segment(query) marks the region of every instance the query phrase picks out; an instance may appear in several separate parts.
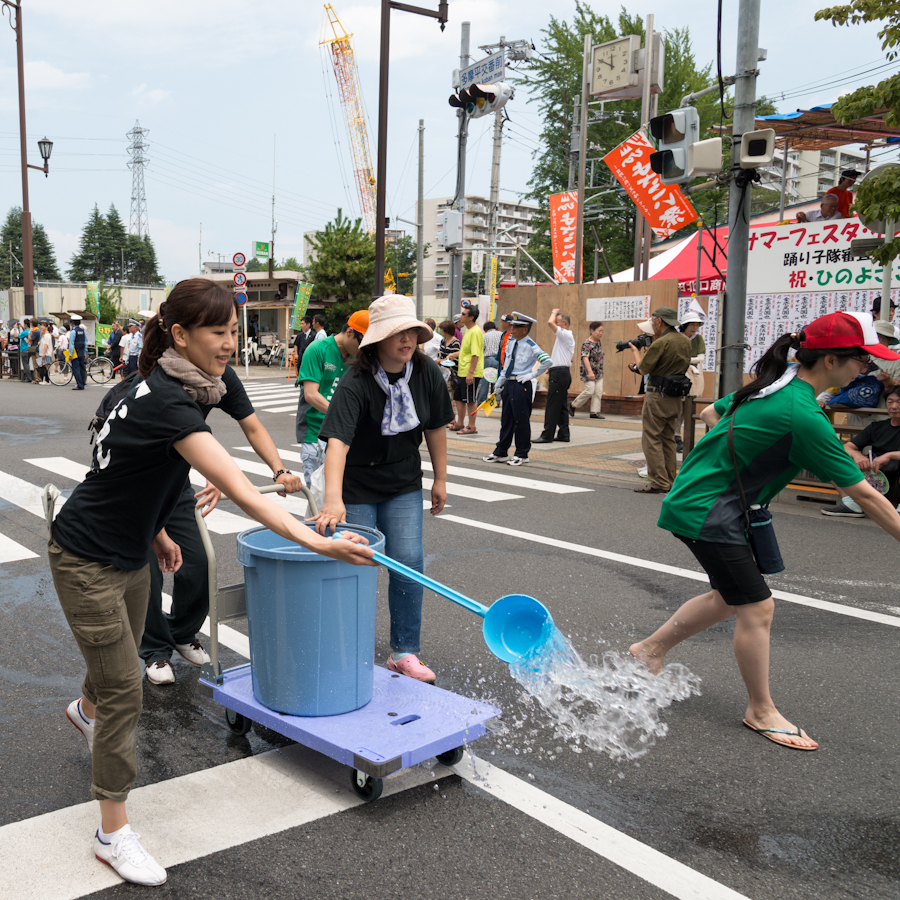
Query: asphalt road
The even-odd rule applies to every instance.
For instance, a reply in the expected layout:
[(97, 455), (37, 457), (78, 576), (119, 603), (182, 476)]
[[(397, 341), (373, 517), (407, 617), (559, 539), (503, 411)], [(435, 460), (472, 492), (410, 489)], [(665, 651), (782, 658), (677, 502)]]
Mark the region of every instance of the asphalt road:
[[(702, 678), (701, 693), (662, 712), (670, 732), (637, 762), (614, 761), (558, 736), (552, 722), (484, 646), (477, 617), (426, 591), (422, 655), (447, 690), (491, 701), (503, 709), (504, 729), (471, 745), (476, 758), (452, 771), (433, 761), (387, 779), (384, 798), (361, 805), (349, 789), (349, 771), (262, 728), (240, 738), (227, 730), (221, 708), (196, 692), (197, 670), (177, 660), (175, 687), (145, 685), (132, 820), (170, 875), (155, 897), (498, 897), (887, 898), (900, 896), (898, 657), (900, 606), (896, 545), (869, 522), (835, 520), (785, 506), (774, 517), (788, 570), (769, 584), (802, 600), (778, 600), (772, 640), (772, 692), (781, 709), (822, 744), (815, 754), (785, 750), (741, 727), (746, 697), (733, 657), (729, 622), (683, 644), (669, 657)], [(26, 487), (52, 481), (67, 493), (90, 458), (86, 426), (105, 389), (94, 385), (84, 392), (3, 382), (0, 388), (0, 551), (9, 561), (0, 564), (0, 765), (5, 800), (0, 809), (0, 897), (130, 896), (137, 888), (122, 884), (90, 855), (90, 835), (98, 820), (89, 798), (90, 762), (83, 740), (64, 718), (65, 706), (78, 694), (83, 665), (56, 600), (46, 561), (44, 521), (28, 507)], [(515, 469), (451, 458), (450, 463), (470, 471), (452, 475), (448, 511), (424, 523), (427, 574), (486, 604), (515, 591), (538, 597), (584, 657), (623, 648), (656, 628), (683, 600), (702, 589), (689, 575), (700, 570), (681, 543), (654, 526), (661, 499), (633, 494), (629, 487), (523, 467)], [(291, 414), (267, 398), (258, 413), (280, 448), (296, 452)], [(233, 534), (213, 534), (222, 583), (242, 581)], [(237, 424), (213, 412), (212, 431), (237, 459), (252, 460)], [(376, 664), (388, 656), (385, 573), (380, 580)], [(473, 474), (534, 479), (538, 487), (477, 480)], [(560, 484), (588, 490), (560, 495), (541, 488)], [(240, 653), (224, 650), (226, 665), (242, 663)]]

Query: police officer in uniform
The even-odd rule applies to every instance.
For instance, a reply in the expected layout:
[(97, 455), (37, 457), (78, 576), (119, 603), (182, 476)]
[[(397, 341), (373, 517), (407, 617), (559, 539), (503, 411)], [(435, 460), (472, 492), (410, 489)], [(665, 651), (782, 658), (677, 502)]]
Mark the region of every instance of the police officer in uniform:
[(82, 316), (73, 313), (70, 317), (69, 341), (68, 346), (72, 370), (77, 385), (72, 390), (84, 390), (86, 377), (85, 363), (87, 346), (85, 329), (81, 326)]
[[(504, 363), (494, 390), (502, 398), (501, 428), (498, 442), (493, 452), (482, 459), (489, 462), (506, 462), (514, 467), (527, 463), (531, 442), (530, 417), (533, 400), (532, 380), (547, 370), (551, 364), (551, 357), (540, 348), (528, 335), (535, 319), (514, 311), (508, 318), (511, 336), (506, 345)], [(509, 459), (507, 452), (515, 436), (516, 454)]]

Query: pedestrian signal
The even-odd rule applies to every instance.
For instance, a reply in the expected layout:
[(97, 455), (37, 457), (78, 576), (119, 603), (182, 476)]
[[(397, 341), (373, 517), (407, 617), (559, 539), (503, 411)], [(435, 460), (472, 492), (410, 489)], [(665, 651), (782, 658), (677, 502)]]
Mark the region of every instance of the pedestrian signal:
[(649, 126), (650, 135), (657, 143), (657, 151), (651, 154), (649, 160), (652, 171), (658, 174), (664, 184), (685, 184), (698, 175), (719, 173), (722, 163), (722, 138), (715, 138), (699, 141), (700, 123), (699, 111), (692, 107), (685, 107), (650, 119)]

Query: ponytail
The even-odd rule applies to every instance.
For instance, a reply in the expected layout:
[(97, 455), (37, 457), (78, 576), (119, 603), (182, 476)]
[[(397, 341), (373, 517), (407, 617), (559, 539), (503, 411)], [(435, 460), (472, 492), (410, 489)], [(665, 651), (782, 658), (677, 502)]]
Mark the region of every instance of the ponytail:
[(758, 392), (774, 383), (783, 376), (790, 362), (796, 361), (803, 368), (812, 368), (818, 360), (830, 354), (842, 359), (858, 356), (863, 352), (860, 347), (828, 349), (814, 349), (804, 348), (800, 345), (807, 339), (804, 331), (797, 333), (786, 333), (776, 341), (754, 365), (751, 370), (755, 377), (751, 382), (734, 392), (731, 405), (727, 414), (733, 414), (741, 403)]
[(208, 279), (195, 278), (182, 281), (175, 285), (166, 301), (161, 304), (156, 315), (149, 320), (144, 329), (144, 341), (139, 360), (140, 377), (146, 379), (156, 366), (159, 359), (166, 350), (174, 347), (170, 327), (176, 323), (188, 330), (198, 327), (227, 325), (237, 308), (233, 294), (221, 285)]

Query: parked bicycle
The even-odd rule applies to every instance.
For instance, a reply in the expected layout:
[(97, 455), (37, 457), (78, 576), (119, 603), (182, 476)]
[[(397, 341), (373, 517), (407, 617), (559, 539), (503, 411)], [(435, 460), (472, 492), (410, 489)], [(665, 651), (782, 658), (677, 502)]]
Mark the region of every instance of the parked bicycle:
[[(111, 359), (102, 355), (86, 361), (86, 373), (96, 384), (106, 384), (113, 378), (115, 373), (121, 373), (124, 367), (124, 363), (114, 368)], [(54, 359), (49, 368), (49, 377), (52, 384), (62, 386), (69, 384), (73, 377), (73, 373), (71, 363), (64, 359)]]

